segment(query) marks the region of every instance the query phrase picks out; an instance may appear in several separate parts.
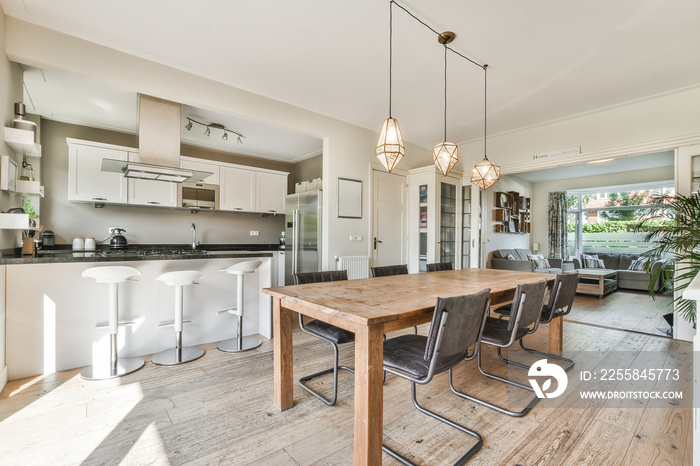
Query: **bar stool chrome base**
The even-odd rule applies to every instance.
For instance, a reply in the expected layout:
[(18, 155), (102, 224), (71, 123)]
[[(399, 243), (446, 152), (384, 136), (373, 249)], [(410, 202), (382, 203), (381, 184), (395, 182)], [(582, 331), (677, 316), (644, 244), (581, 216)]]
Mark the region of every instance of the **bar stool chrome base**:
[(104, 380), (118, 377), (126, 375), (141, 369), (146, 362), (140, 358), (119, 358), (114, 365), (109, 364), (94, 366), (89, 366), (82, 370), (80, 375), (83, 379), (94, 380)]
[(205, 353), (204, 349), (197, 347), (185, 347), (181, 348), (173, 348), (167, 349), (153, 355), (151, 360), (154, 364), (166, 366), (170, 366), (177, 365), (193, 361), (202, 357)]
[(260, 346), (262, 342), (259, 338), (246, 336), (241, 338), (233, 338), (221, 341), (218, 345), (217, 348), (222, 351), (232, 353), (241, 352), (251, 350), (256, 348)]

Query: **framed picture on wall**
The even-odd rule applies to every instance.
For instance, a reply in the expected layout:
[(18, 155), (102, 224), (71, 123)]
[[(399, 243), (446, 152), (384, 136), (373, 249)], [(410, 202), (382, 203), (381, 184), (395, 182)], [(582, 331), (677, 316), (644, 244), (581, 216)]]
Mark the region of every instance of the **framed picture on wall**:
[(342, 178), (338, 178), (337, 187), (337, 218), (353, 218), (358, 219), (362, 218), (362, 181)]

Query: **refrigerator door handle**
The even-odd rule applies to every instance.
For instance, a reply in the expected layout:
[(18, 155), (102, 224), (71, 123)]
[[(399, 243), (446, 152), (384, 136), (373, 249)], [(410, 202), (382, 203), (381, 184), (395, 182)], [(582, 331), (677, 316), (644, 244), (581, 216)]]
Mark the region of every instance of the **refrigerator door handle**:
[(292, 250), (293, 254), (292, 261), (293, 266), (292, 271), (294, 274), (298, 273), (298, 261), (299, 239), (299, 210), (294, 208), (292, 215), (293, 215), (292, 242)]

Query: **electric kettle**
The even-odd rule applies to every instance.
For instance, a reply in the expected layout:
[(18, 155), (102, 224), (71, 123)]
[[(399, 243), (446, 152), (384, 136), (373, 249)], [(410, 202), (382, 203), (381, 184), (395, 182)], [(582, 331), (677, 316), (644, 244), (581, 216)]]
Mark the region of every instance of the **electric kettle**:
[(125, 230), (120, 228), (114, 228), (112, 235), (110, 239), (110, 249), (123, 249), (129, 247), (126, 237), (124, 236)]

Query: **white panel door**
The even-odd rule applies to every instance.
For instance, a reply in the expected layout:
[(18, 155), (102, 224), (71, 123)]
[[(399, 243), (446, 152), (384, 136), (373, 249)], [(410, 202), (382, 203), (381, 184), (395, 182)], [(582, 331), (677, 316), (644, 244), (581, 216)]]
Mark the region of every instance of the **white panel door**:
[(251, 212), (255, 211), (255, 191), (256, 171), (223, 166), (220, 169), (220, 210), (243, 211)]
[(69, 144), (69, 168), (68, 177), (69, 181), (68, 200), (73, 201), (83, 201), (105, 203), (127, 203), (127, 181), (121, 173), (101, 171), (102, 159), (107, 158), (128, 161), (128, 151), (77, 144)]
[[(177, 206), (177, 183), (160, 181), (135, 179), (128, 179), (128, 203), (135, 205), (164, 206), (169, 207), (173, 207)], [(133, 152), (129, 152), (129, 161), (139, 162), (138, 153)]]
[(372, 258), (372, 266), (380, 266), (406, 264), (407, 252), (407, 239), (406, 216), (407, 208), (406, 177), (401, 175), (385, 173), (377, 170), (373, 170), (373, 179), (372, 198), (373, 202), (372, 227), (373, 231)]
[(262, 172), (256, 172), (256, 212), (284, 213), (285, 209), (285, 197), (287, 194), (287, 175), (274, 173)]

